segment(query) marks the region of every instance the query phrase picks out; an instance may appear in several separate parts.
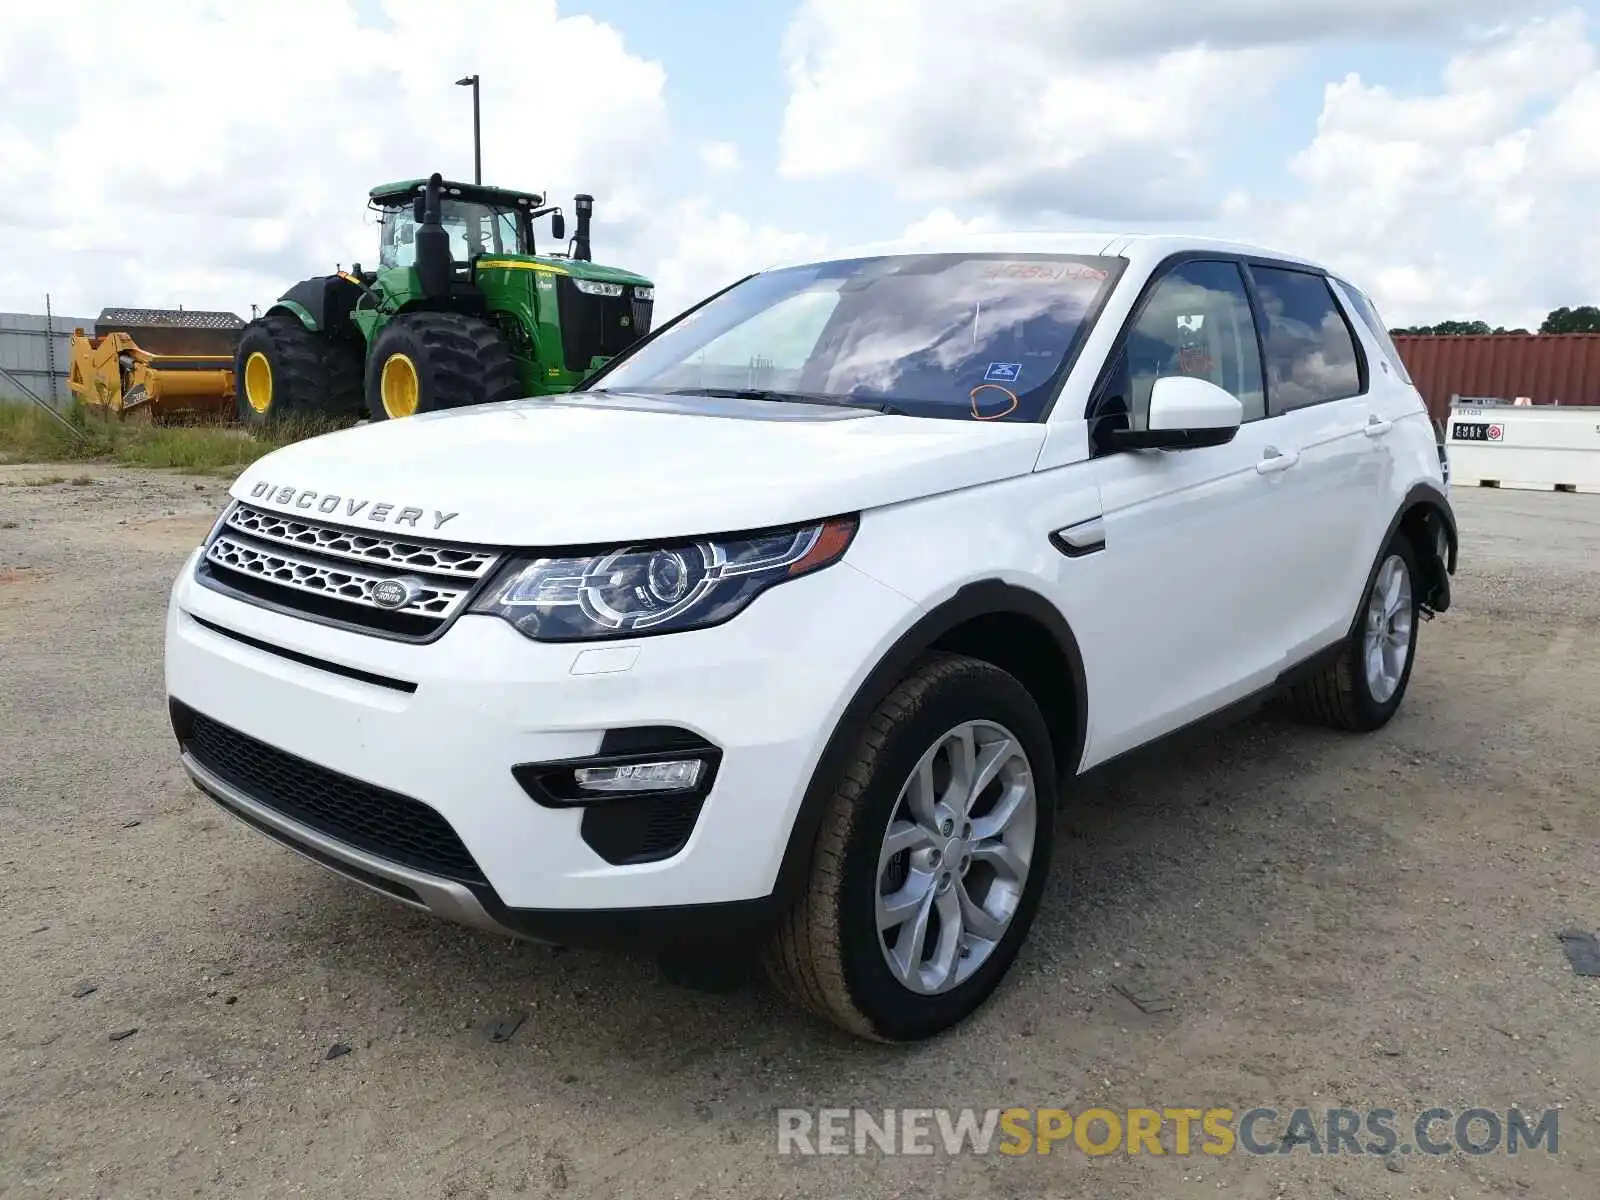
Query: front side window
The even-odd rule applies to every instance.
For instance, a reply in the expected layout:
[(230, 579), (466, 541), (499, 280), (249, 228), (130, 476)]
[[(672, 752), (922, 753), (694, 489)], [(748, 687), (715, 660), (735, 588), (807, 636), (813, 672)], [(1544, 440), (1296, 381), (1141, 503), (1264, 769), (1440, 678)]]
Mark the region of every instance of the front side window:
[(1206, 379), (1239, 399), (1245, 423), (1265, 417), (1261, 356), (1243, 276), (1235, 262), (1197, 261), (1178, 264), (1155, 285), (1114, 364), (1113, 375), (1096, 414), (1103, 418), (1125, 419), (1129, 428), (1147, 429), (1150, 398), (1157, 379), (1179, 375)]
[(1352, 334), (1322, 275), (1288, 269), (1251, 267), (1262, 311), (1269, 395), (1275, 414), (1361, 394), (1363, 388), (1361, 368)]
[(816, 264), (762, 273), (735, 286), (658, 335), (597, 380), (596, 391), (644, 390), (677, 394), (743, 392), (758, 398), (883, 407), (916, 416), (963, 420), (1039, 421), (1043, 416), (1121, 270), (1124, 260), (1094, 256), (1055, 255), (932, 254), (886, 256)]

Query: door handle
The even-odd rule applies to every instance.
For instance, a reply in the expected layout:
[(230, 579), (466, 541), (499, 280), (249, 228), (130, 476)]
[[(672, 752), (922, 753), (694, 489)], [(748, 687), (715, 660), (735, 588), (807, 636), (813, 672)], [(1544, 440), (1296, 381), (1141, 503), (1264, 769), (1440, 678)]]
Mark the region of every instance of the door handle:
[(1369, 438), (1376, 438), (1381, 437), (1389, 433), (1393, 426), (1393, 422), (1374, 414), (1369, 419), (1364, 431)]
[(1270, 445), (1264, 451), (1262, 460), (1257, 464), (1256, 469), (1259, 474), (1264, 476), (1284, 472), (1296, 465), (1300, 459), (1299, 451), (1285, 453)]

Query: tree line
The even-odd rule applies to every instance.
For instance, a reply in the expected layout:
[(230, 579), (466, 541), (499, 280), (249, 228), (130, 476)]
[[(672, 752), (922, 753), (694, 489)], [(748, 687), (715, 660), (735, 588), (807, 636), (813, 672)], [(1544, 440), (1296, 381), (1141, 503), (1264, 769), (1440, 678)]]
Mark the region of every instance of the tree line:
[[(1488, 323), (1480, 320), (1446, 320), (1436, 324), (1397, 328), (1390, 331), (1393, 336), (1419, 335), (1480, 336), (1495, 334), (1528, 334), (1529, 330), (1522, 328), (1491, 327)], [(1538, 330), (1538, 334), (1600, 333), (1600, 308), (1590, 305), (1574, 308), (1562, 307), (1551, 312)]]

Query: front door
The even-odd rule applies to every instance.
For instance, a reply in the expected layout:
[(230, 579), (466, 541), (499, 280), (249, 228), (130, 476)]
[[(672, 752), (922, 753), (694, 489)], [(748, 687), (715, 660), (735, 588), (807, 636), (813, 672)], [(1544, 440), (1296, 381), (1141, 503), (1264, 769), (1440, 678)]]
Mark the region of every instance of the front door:
[(1096, 395), (1092, 428), (1117, 420), (1142, 429), (1156, 378), (1182, 373), (1209, 379), (1241, 400), (1245, 419), (1234, 441), (1224, 446), (1165, 452), (1108, 451), (1101, 445), (1093, 465), (1100, 487), (1104, 546), (1093, 565), (1098, 602), (1090, 612), (1071, 604), (1093, 702), (1085, 767), (1109, 759), (1243, 698), (1276, 679), (1286, 650), (1284, 541), (1292, 536), (1293, 516), (1274, 500), (1300, 451), (1267, 416), (1259, 346), (1240, 264), (1226, 260), (1189, 260), (1172, 267), (1150, 293)]

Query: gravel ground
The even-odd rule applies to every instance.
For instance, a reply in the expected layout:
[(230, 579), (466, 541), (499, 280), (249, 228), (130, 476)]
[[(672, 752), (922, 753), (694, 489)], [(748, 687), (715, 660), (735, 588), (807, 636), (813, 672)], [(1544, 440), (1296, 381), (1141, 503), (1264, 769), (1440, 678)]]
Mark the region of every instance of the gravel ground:
[[(0, 1189), (5, 1196), (513, 1196), (1278, 1198), (1583, 1197), (1599, 1195), (1600, 982), (1572, 974), (1556, 931), (1600, 927), (1600, 820), (1595, 807), (1600, 721), (1600, 497), (1496, 491), (1458, 493), (1465, 543), (1456, 610), (1427, 627), (1407, 706), (1388, 730), (1367, 739), (1334, 736), (1269, 713), (1136, 756), (1075, 788), (1050, 896), (1010, 981), (984, 1012), (950, 1037), (910, 1050), (864, 1045), (796, 1014), (757, 983), (718, 997), (670, 987), (648, 962), (510, 942), (430, 921), (343, 882), (230, 822), (182, 780), (165, 720), (160, 679), (161, 613), (171, 576), (223, 501), (219, 482), (117, 470), (0, 467)], [(1419, 1157), (1087, 1156), (1065, 1145), (1049, 1156), (779, 1157), (775, 1110), (827, 1106), (1016, 1107), (1395, 1108), (1404, 1122), (1428, 1107), (1561, 1108), (1560, 1154)], [(485, 1029), (519, 1013), (527, 1018), (507, 1042)], [(1172, 1005), (1147, 1015), (1117, 987)]]

